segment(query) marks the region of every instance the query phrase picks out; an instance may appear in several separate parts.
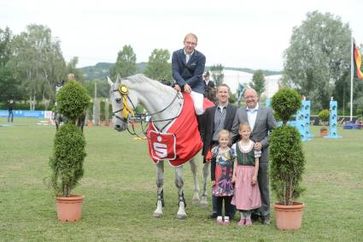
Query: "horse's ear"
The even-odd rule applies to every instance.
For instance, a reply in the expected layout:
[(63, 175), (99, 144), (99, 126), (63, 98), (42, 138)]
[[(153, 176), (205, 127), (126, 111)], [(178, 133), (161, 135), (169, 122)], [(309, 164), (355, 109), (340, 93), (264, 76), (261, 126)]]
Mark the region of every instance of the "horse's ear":
[(114, 84), (111, 79), (107, 76), (107, 80), (109, 85), (112, 86)]

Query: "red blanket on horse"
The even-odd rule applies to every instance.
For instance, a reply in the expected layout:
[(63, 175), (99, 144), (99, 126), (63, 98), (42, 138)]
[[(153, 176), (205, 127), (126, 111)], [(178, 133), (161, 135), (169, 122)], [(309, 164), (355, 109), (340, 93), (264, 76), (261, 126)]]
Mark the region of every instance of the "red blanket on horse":
[(170, 165), (175, 166), (179, 166), (190, 160), (192, 158), (199, 152), (202, 147), (202, 141), (198, 130), (198, 126), (191, 96), (188, 94), (183, 93), (184, 99), (184, 103), (179, 117), (175, 119), (169, 129), (162, 133), (157, 130), (153, 122), (150, 123), (147, 132), (149, 156), (153, 159), (154, 163), (157, 163), (161, 160), (169, 160)]

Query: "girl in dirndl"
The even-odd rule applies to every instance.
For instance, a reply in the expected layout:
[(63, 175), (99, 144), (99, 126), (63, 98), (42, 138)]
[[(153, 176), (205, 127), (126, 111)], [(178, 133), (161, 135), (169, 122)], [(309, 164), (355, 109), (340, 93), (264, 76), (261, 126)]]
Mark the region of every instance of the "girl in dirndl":
[[(228, 130), (223, 129), (218, 132), (218, 139), (219, 145), (212, 148), (211, 152), (215, 159), (212, 159), (211, 167), (212, 193), (216, 197), (217, 219), (217, 224), (223, 224), (228, 225), (234, 208), (231, 206), (231, 202), (234, 191), (232, 180), (233, 176), (233, 171), (235, 155), (234, 150), (227, 145), (230, 143), (230, 134)], [(224, 217), (222, 216), (223, 204), (224, 202)]]
[(248, 226), (252, 225), (251, 216), (251, 211), (261, 206), (261, 197), (257, 179), (259, 164), (259, 157), (261, 156), (261, 152), (254, 149), (255, 143), (250, 139), (251, 129), (248, 123), (244, 123), (239, 125), (239, 133), (242, 139), (231, 147), (236, 151), (237, 158), (237, 162), (235, 162), (233, 172), (233, 180), (235, 184), (235, 192), (232, 201), (232, 203), (241, 214), (241, 218), (237, 225), (241, 226)]

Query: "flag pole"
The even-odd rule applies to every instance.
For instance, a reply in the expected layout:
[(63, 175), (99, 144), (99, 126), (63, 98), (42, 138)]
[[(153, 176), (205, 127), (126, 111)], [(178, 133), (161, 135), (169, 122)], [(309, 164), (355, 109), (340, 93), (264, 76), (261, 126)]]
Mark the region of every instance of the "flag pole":
[(353, 45), (353, 34), (351, 37), (351, 82), (350, 87), (351, 85), (350, 92), (350, 121), (352, 121), (353, 117), (353, 85), (354, 69), (354, 62), (353, 58), (354, 54)]

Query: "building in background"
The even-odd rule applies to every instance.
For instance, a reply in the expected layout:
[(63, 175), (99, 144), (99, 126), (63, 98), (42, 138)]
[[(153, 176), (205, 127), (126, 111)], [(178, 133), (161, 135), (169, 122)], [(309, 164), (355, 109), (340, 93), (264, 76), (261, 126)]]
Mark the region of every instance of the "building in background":
[[(245, 88), (249, 86), (249, 84), (252, 80), (253, 75), (254, 74), (241, 71), (231, 70), (225, 70), (223, 71), (224, 75), (224, 83), (225, 83), (230, 87), (232, 94), (235, 94), (237, 91), (239, 83), (241, 83)], [(279, 87), (279, 82), (282, 77), (281, 73), (280, 75), (275, 75), (265, 76), (265, 90), (262, 95), (266, 97), (266, 98), (270, 98), (278, 91)]]

